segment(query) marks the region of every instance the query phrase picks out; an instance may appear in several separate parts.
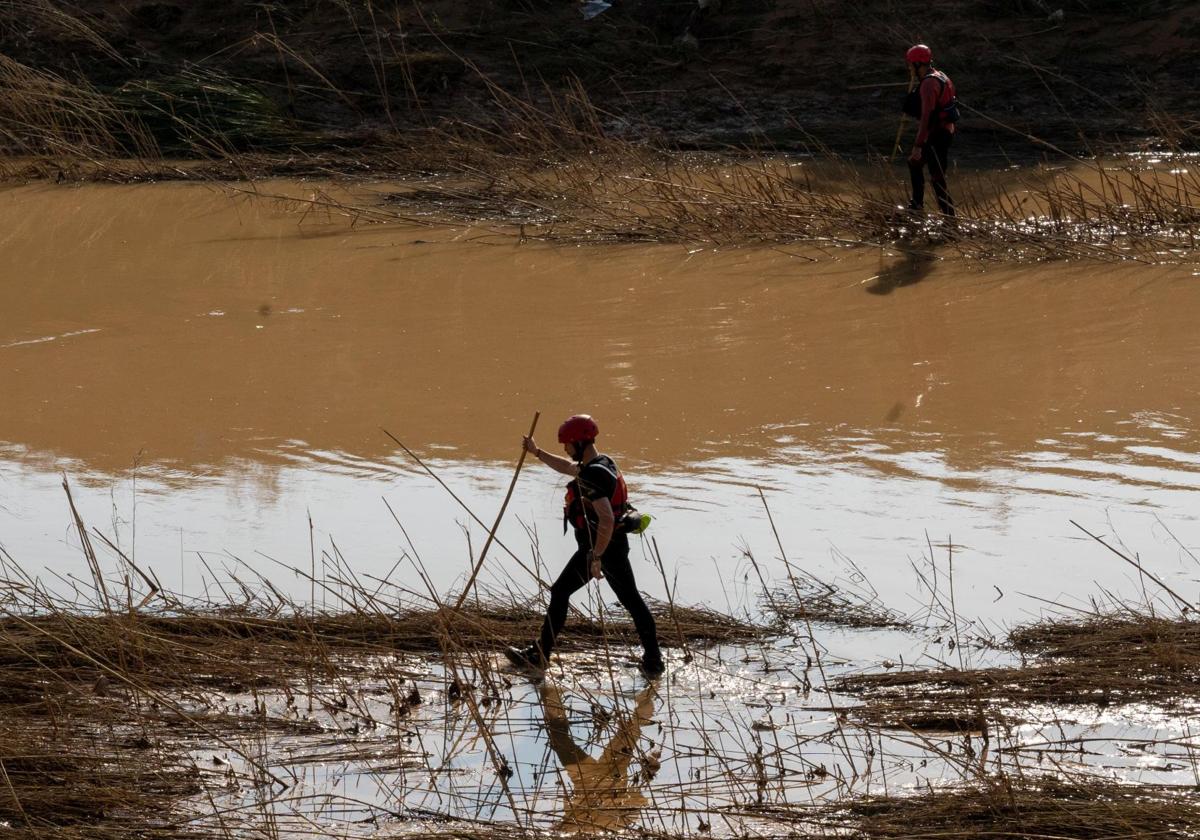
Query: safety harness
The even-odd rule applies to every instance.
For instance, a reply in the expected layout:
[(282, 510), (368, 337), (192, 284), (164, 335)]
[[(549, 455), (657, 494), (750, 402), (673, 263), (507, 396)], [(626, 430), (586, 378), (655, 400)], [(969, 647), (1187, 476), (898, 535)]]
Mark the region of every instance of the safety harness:
[(960, 115), (954, 85), (941, 70), (932, 69), (916, 87), (906, 95), (903, 101), (902, 110), (909, 116), (920, 118), (922, 114), (921, 87), (927, 79), (934, 78), (941, 86), (937, 100), (937, 106), (930, 115), (930, 128), (939, 128), (959, 121)]
[[(576, 478), (567, 484), (564, 505), (563, 529), (565, 533), (569, 524), (579, 531), (597, 523), (597, 519), (592, 501), (581, 496), (579, 485), (580, 479)], [(599, 455), (582, 468), (600, 467), (615, 479), (615, 489), (609, 499), (615, 520), (619, 523), (632, 508), (628, 502), (628, 491), (623, 476), (612, 459), (604, 455)]]

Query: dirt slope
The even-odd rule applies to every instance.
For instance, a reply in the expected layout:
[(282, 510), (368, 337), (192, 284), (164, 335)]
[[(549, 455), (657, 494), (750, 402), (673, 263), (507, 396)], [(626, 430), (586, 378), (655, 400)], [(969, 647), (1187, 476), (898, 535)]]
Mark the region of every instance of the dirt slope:
[(496, 116), (487, 82), (535, 99), (577, 77), (608, 117), (607, 130), (654, 135), (685, 146), (755, 143), (793, 147), (816, 141), (849, 152), (890, 149), (896, 123), (898, 90), (870, 84), (904, 82), (903, 50), (910, 42), (927, 41), (969, 105), (962, 139), (1018, 153), (1030, 147), (1020, 131), (1078, 148), (1080, 134), (1095, 140), (1127, 140), (1163, 132), (1160, 115), (1171, 115), (1176, 130), (1190, 131), (1200, 111), (1194, 97), (1200, 60), (1200, 3), (1163, 0), (1130, 3), (1111, 0), (861, 0), (707, 0), (614, 0), (610, 9), (587, 21), (574, 0), (436, 0), (385, 2), (362, 0), (80, 0), (19, 0), (0, 5), (0, 53), (19, 63), (90, 83), (137, 106), (169, 140), (172, 113), (199, 111), (215, 123), (234, 125), (238, 141), (248, 146), (348, 142), (449, 117), (485, 122)]

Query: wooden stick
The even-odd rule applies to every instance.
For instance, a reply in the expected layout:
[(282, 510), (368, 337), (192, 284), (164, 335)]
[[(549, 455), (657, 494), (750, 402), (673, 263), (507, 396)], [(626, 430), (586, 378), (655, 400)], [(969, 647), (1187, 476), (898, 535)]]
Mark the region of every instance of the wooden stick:
[[(894, 162), (895, 158), (899, 151), (901, 138), (908, 114), (902, 113), (898, 127), (891, 156), (888, 162)], [(909, 71), (909, 79), (907, 89), (908, 94), (914, 90), (916, 75), (910, 64)]]
[[(496, 532), (510, 500), (527, 454), (527, 451), (523, 444), (520, 457), (506, 495), (495, 521), (467, 583), (454, 606), (456, 612), (460, 609), (472, 587), (487, 555), (488, 550), (494, 539)], [(527, 437), (532, 438), (541, 412), (535, 412), (530, 429)]]
[(896, 87), (901, 87), (906, 85), (911, 85), (911, 82), (883, 82), (870, 84), (847, 86), (844, 90), (862, 90)]

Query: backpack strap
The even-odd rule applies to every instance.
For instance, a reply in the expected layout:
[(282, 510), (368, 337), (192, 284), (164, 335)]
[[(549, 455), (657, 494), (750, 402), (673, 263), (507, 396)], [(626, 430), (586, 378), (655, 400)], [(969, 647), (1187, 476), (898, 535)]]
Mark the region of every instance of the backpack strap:
[[(945, 91), (949, 81), (941, 71), (933, 70), (925, 78), (932, 78), (940, 84), (937, 107), (930, 114), (930, 128), (942, 128), (942, 117), (949, 115), (952, 110), (956, 108), (956, 95), (952, 95), (950, 102), (941, 105), (941, 98)], [(921, 84), (924, 84), (925, 79), (921, 79)], [(955, 118), (948, 121), (955, 122)]]

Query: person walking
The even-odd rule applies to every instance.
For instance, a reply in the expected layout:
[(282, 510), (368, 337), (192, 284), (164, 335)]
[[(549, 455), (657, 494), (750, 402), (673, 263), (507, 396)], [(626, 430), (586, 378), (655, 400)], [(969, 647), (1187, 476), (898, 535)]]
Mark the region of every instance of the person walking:
[(949, 163), (949, 150), (954, 137), (959, 114), (954, 83), (945, 73), (933, 67), (931, 49), (923, 44), (917, 44), (907, 50), (906, 60), (917, 81), (916, 89), (906, 99), (905, 112), (918, 118), (918, 131), (908, 160), (912, 185), (912, 198), (908, 209), (923, 212), (925, 187), (924, 169), (928, 168), (939, 210), (946, 216), (955, 216), (955, 207), (948, 190), (946, 175)]
[(525, 648), (507, 648), (504, 655), (515, 665), (540, 669), (545, 667), (566, 621), (570, 597), (592, 579), (605, 579), (632, 619), (644, 650), (640, 669), (650, 678), (659, 676), (665, 669), (658, 641), (655, 620), (637, 588), (629, 556), (628, 532), (639, 530), (640, 518), (632, 513), (624, 478), (613, 460), (599, 453), (594, 444), (600, 428), (590, 415), (573, 415), (558, 428), (558, 439), (568, 457), (558, 456), (541, 449), (530, 435), (523, 438), (523, 447), (545, 465), (569, 477), (564, 506), (564, 529), (573, 528), (577, 548), (550, 589), (550, 600), (539, 639)]

